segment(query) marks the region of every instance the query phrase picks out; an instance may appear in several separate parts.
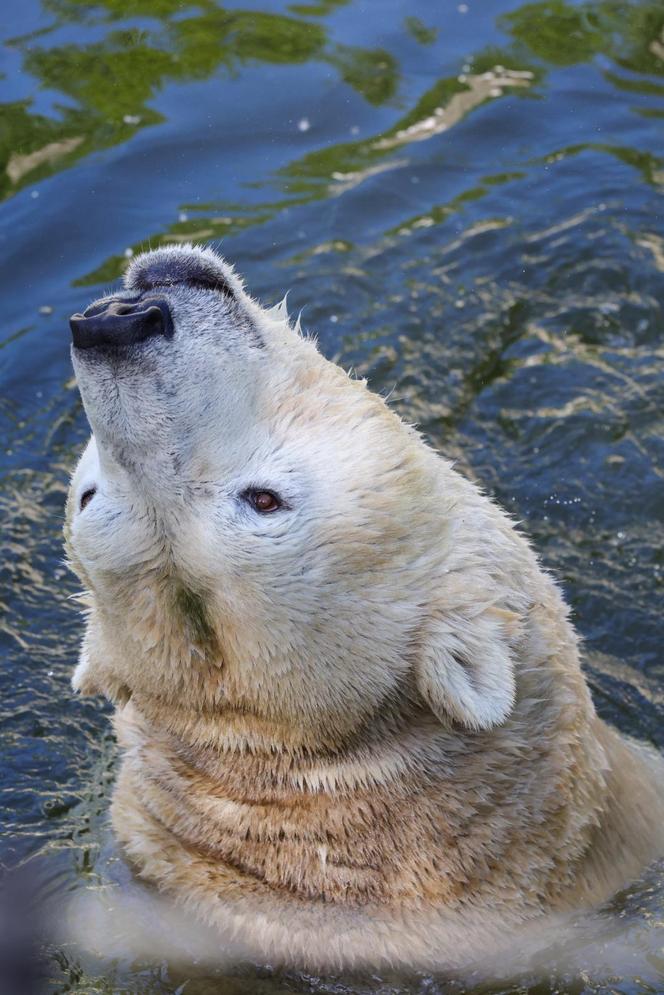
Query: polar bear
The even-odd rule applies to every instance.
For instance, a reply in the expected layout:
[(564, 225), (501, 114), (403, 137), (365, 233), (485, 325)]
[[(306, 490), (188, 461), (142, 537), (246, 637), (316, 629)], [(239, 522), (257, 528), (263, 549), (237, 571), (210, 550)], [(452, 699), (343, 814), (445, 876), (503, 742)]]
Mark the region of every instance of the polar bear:
[(597, 717), (580, 667), (578, 642), (559, 590), (507, 515), (433, 450), (378, 397), (327, 359), (289, 322), (283, 306), (266, 311), (248, 296), (233, 269), (210, 249), (179, 245), (148, 252), (132, 261), (122, 289), (72, 317), (73, 364), (93, 435), (72, 478), (64, 529), (69, 562), (86, 589), (87, 626), (72, 686), (84, 694), (101, 693), (116, 705), (114, 722), (123, 759), (112, 802), (113, 830), (138, 874), (215, 927), (221, 939), (239, 936), (253, 958), (313, 968), (383, 964), (460, 969), (546, 915), (595, 906), (664, 852), (664, 813), (658, 759), (623, 739)]

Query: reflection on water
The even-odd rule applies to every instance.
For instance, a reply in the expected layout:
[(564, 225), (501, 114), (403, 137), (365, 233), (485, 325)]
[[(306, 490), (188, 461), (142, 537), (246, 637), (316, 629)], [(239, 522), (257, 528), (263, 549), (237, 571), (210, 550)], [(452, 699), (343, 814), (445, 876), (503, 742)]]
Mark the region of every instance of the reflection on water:
[[(0, 778), (6, 821), (2, 861), (34, 859), (55, 898), (87, 885), (95, 891), (117, 857), (101, 849), (114, 759), (102, 702), (72, 700), (68, 684), (80, 628), (73, 581), (62, 566), (59, 535), (67, 473), (87, 433), (69, 367), (66, 318), (117, 277), (137, 248), (163, 241), (220, 239), (256, 294), (271, 303), (291, 288), (289, 302), (327, 354), (369, 376), (373, 387), (523, 521), (547, 564), (561, 577), (586, 643), (586, 669), (600, 713), (623, 730), (664, 747), (660, 618), (664, 571), (664, 143), (664, 9), (660, 2), (457, 2), (328, 0), (294, 3), (249, 0), (226, 8), (212, 1), (11, 0), (3, 24), (0, 130), (3, 260), (0, 415), (3, 430), (1, 604), (3, 766)], [(52, 966), (53, 990), (85, 992), (469, 992), (480, 987), (431, 979), (315, 979), (254, 969), (214, 978), (162, 964), (90, 959), (62, 945)], [(558, 958), (564, 979), (495, 988), (504, 992), (662, 991), (663, 875), (656, 870), (617, 902), (623, 930), (606, 943), (625, 950), (618, 969), (594, 950), (587, 963), (612, 965), (599, 980)]]
[[(5, 105), (6, 124), (3, 137), (4, 193), (10, 195), (26, 181), (34, 182), (88, 153), (128, 140), (137, 129), (162, 122), (164, 117), (146, 105), (167, 83), (207, 79), (221, 71), (231, 75), (250, 63), (297, 64), (317, 60), (328, 65), (371, 103), (380, 104), (394, 95), (398, 80), (398, 61), (388, 52), (378, 48), (364, 49), (354, 45), (330, 44), (324, 25), (277, 13), (223, 9), (211, 2), (190, 5), (200, 11), (187, 17), (187, 4), (158, 0), (142, 0), (131, 5), (132, 20), (150, 19), (147, 24), (117, 26), (126, 19), (127, 5), (111, 0), (95, 5), (75, 0), (54, 0), (43, 7), (56, 18), (45, 28), (7, 41), (22, 54), (22, 71), (38, 79), (42, 87), (58, 93), (57, 118), (33, 113), (28, 100)], [(76, 41), (58, 45), (58, 38), (65, 25), (82, 21)], [(324, 13), (324, 8), (296, 8), (303, 14)]]

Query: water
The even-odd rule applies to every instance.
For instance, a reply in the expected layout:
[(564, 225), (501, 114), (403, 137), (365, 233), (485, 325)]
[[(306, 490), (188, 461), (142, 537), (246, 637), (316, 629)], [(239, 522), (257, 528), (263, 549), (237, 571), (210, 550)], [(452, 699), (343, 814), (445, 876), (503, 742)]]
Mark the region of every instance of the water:
[[(73, 699), (68, 684), (82, 623), (68, 597), (77, 587), (61, 563), (60, 534), (67, 477), (87, 432), (69, 364), (67, 317), (105, 290), (139, 248), (185, 238), (219, 244), (261, 299), (272, 304), (290, 287), (289, 303), (329, 356), (360, 371), (438, 446), (514, 513), (563, 584), (587, 648), (586, 669), (600, 713), (619, 728), (664, 748), (664, 662), (660, 621), (664, 572), (664, 11), (661, 2), (468, 0), (253, 2), (223, 8), (212, 1), (4, 0), (0, 123), (2, 276), (0, 354), (2, 444), (0, 593), (3, 861), (35, 867), (62, 908), (74, 891), (97, 885), (108, 862), (104, 821), (115, 761), (103, 702)], [(166, 964), (84, 959), (64, 946), (46, 964), (50, 990), (82, 992), (470, 992), (474, 986), (431, 979), (318, 979), (254, 969), (212, 977)], [(621, 913), (635, 953), (626, 970), (598, 980), (576, 968), (563, 979), (503, 986), (500, 991), (664, 992), (664, 879), (657, 871), (622, 899)]]

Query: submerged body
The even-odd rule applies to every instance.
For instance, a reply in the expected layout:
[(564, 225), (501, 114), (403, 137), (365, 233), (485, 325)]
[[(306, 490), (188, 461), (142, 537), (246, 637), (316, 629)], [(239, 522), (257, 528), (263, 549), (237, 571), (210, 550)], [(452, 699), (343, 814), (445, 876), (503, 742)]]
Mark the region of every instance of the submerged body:
[(85, 693), (101, 692), (117, 704), (115, 724), (124, 758), (112, 804), (113, 829), (139, 873), (219, 928), (221, 940), (239, 936), (251, 957), (315, 967), (387, 963), (459, 969), (499, 948), (527, 922), (602, 902), (664, 850), (664, 809), (658, 760), (618, 736), (597, 718), (579, 664), (578, 644), (559, 591), (505, 514), (434, 452), (377, 397), (325, 359), (278, 312), (264, 312), (247, 296), (230, 268), (211, 252), (180, 247), (139, 256), (128, 272), (125, 297), (96, 304), (74, 323), (74, 364), (94, 436), (74, 476), (68, 508), (67, 544), (71, 562), (88, 590), (90, 615), (74, 686)]

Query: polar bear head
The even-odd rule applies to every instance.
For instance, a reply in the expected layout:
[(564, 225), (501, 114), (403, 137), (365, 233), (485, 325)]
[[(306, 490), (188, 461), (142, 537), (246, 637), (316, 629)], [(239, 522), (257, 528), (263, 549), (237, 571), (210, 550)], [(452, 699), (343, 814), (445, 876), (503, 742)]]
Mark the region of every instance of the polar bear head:
[(73, 685), (81, 691), (162, 707), (164, 716), (187, 715), (200, 738), (214, 740), (225, 724), (248, 723), (262, 740), (311, 749), (338, 747), (359, 734), (377, 714), (396, 717), (412, 709), (427, 709), (441, 721), (483, 730), (504, 721), (513, 709), (518, 619), (526, 600), (516, 579), (530, 573), (532, 555), (503, 514), (436, 454), (380, 398), (321, 355), (314, 344), (290, 325), (283, 307), (265, 311), (247, 295), (231, 267), (209, 249), (175, 245), (138, 256), (128, 270), (123, 291), (101, 299), (73, 319), (73, 364), (93, 435), (74, 474), (67, 508), (66, 541), (70, 562), (86, 588), (87, 629)]

